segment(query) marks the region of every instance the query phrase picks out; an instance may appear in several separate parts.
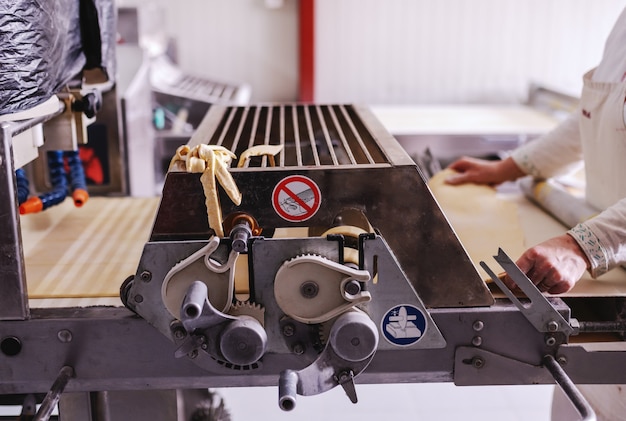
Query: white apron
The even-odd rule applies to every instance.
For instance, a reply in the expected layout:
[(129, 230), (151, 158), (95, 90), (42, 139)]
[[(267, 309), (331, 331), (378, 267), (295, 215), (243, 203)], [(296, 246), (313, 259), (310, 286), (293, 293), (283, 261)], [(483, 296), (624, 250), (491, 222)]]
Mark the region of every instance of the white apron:
[[(604, 210), (626, 196), (626, 80), (619, 83), (607, 83), (592, 81), (593, 70), (584, 75), (584, 86), (581, 98), (581, 111), (580, 125), (582, 146), (585, 163), (586, 191), (586, 200), (596, 208)], [(580, 390), (595, 411), (599, 421), (620, 421), (626, 418), (626, 385), (579, 385)], [(556, 386), (553, 400), (552, 421), (568, 421), (576, 418), (576, 413), (558, 385)]]
[(626, 96), (626, 80), (619, 83), (610, 83), (598, 82), (591, 80), (593, 70), (584, 75), (584, 86), (581, 98), (581, 111), (580, 126), (583, 152), (585, 164), (586, 188), (586, 198), (591, 205), (599, 209), (604, 210), (626, 196), (626, 130), (624, 104)]

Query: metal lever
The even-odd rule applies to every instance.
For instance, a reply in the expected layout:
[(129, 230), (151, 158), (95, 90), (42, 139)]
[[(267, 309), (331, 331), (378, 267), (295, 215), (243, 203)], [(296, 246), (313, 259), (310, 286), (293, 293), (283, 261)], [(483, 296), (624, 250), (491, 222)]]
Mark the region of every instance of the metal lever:
[(591, 406), (562, 368), (552, 355), (546, 355), (543, 359), (543, 363), (546, 368), (551, 374), (557, 383), (561, 388), (572, 404), (581, 416), (583, 421), (596, 421), (596, 414)]
[(574, 329), (550, 303), (534, 284), (519, 268), (500, 247), (497, 254), (494, 258), (530, 300), (530, 304), (522, 304), (519, 300), (497, 275), (482, 261), (480, 263), (481, 267), (486, 271), (491, 278), (505, 294), (511, 300), (534, 327), (540, 332), (551, 332), (549, 333), (561, 332), (568, 336), (574, 334)]
[(46, 395), (40, 407), (35, 416), (34, 421), (48, 421), (55, 407), (58, 403), (61, 395), (70, 379), (70, 378), (74, 377), (74, 369), (69, 366), (63, 366), (51, 388)]

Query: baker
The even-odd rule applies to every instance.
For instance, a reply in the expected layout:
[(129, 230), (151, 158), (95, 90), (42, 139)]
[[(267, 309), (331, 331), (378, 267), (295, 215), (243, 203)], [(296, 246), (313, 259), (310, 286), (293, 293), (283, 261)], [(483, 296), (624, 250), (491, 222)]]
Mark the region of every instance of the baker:
[[(584, 75), (584, 83), (579, 108), (561, 124), (545, 135), (520, 147), (504, 160), (488, 161), (465, 157), (453, 162), (449, 167), (457, 173), (445, 180), (450, 184), (473, 183), (495, 185), (529, 175), (539, 178), (549, 178), (566, 172), (582, 160), (585, 166), (586, 188), (585, 197), (589, 204), (603, 211), (596, 216), (576, 225), (564, 234), (547, 240), (525, 251), (517, 261), (519, 267), (541, 291), (558, 294), (569, 291), (587, 270), (595, 278), (615, 267), (626, 263), (626, 143), (626, 9), (623, 10), (607, 40), (602, 59), (598, 66)], [(599, 420), (622, 420), (626, 411), (626, 385), (598, 385), (594, 386), (580, 386), (581, 390), (595, 410)], [(569, 420), (571, 408), (560, 389), (556, 387), (553, 403), (552, 420)], [(504, 282), (513, 289), (517, 288), (510, 278), (505, 277)]]
[[(489, 161), (465, 157), (453, 162), (449, 167), (458, 173), (446, 179), (449, 184), (473, 183), (495, 185), (527, 175), (545, 179), (565, 173), (582, 160), (585, 165), (586, 199), (592, 206), (603, 211), (596, 216), (571, 228), (566, 234), (552, 238), (525, 251), (516, 263), (542, 291), (556, 294), (569, 291), (587, 270), (595, 278), (615, 267), (626, 263), (626, 147), (626, 9), (623, 10), (607, 40), (603, 56), (598, 66), (584, 75), (584, 83), (579, 108), (551, 132), (518, 148), (505, 160)], [(507, 276), (504, 280), (508, 287), (515, 288), (515, 284)]]

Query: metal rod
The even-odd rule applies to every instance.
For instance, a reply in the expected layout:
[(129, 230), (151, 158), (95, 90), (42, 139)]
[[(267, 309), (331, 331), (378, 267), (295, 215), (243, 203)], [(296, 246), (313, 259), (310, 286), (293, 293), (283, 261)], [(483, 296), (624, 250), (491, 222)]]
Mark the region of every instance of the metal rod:
[(355, 165), (357, 164), (352, 150), (349, 145), (344, 132), (334, 110), (332, 106), (329, 106), (328, 109), (332, 121), (336, 129), (345, 151), (349, 158), (350, 164)]
[(297, 385), (299, 380), (297, 372), (292, 370), (285, 370), (280, 374), (279, 381), (279, 407), (284, 411), (290, 411), (295, 408), (297, 395)]
[(552, 355), (546, 355), (543, 359), (543, 363), (544, 365), (552, 375), (556, 382), (560, 386), (575, 408), (581, 416), (583, 421), (596, 421), (596, 414), (590, 405), (560, 365), (554, 358)]
[(341, 112), (349, 126), (359, 145), (362, 151), (366, 156), (370, 164), (374, 164), (375, 162), (369, 150), (365, 144), (363, 139), (359, 132), (356, 128), (352, 119), (349, 115), (344, 105), (340, 105)]
[[(235, 134), (233, 138), (233, 142), (231, 146), (231, 150), (234, 154), (236, 152), (241, 136), (241, 134), (247, 121), (247, 118), (250, 108), (251, 107), (247, 106), (243, 108), (243, 112), (241, 117)], [(244, 147), (245, 149), (245, 144)]]
[(329, 132), (326, 123), (322, 110), (320, 105), (314, 105), (319, 119), (320, 127), (324, 136), (330, 156), (331, 156), (333, 164), (335, 166), (339, 165)]
[(613, 321), (597, 322), (581, 321), (583, 322), (579, 322), (579, 332), (581, 333), (585, 332), (610, 333), (621, 333), (626, 332), (626, 322)]
[(58, 403), (61, 395), (70, 379), (74, 376), (74, 369), (69, 366), (63, 366), (51, 388), (46, 395), (41, 405), (34, 418), (34, 421), (45, 421), (49, 420), (51, 414)]
[(320, 166), (320, 161), (318, 152), (316, 142), (315, 136), (312, 124), (310, 111), (310, 107), (304, 105), (304, 112), (307, 129), (314, 159), (315, 166)]
[(297, 106), (291, 106), (292, 111), (292, 115), (293, 131), (295, 147), (297, 160), (297, 165), (302, 167), (303, 163), (302, 158), (302, 153), (300, 140), (300, 136), (298, 119)]

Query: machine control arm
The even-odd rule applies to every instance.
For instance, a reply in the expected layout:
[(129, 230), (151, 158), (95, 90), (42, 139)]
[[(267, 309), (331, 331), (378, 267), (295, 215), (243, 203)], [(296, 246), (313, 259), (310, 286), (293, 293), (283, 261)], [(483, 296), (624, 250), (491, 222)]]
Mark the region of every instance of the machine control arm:
[(375, 324), (365, 313), (357, 310), (344, 313), (335, 320), (331, 329), (328, 343), (317, 359), (310, 365), (300, 371), (286, 370), (281, 373), (279, 380), (279, 407), (287, 412), (295, 407), (296, 394), (305, 395), (315, 395), (329, 390), (338, 385), (342, 386), (352, 403), (356, 403), (357, 399), (354, 378), (366, 368), (372, 360), (378, 345), (378, 330)]
[(498, 253), (494, 258), (530, 300), (530, 304), (523, 304), (493, 271), (484, 262), (480, 262), (481, 267), (488, 273), (491, 278), (511, 301), (515, 304), (533, 326), (540, 332), (548, 332), (553, 333), (560, 332), (568, 336), (574, 334), (575, 330), (551, 304), (533, 283), (519, 268), (501, 248)]
[(220, 312), (213, 307), (208, 299), (208, 289), (205, 283), (195, 280), (190, 286), (181, 306), (181, 322), (188, 335), (186, 340), (181, 344), (176, 353), (177, 357), (205, 351), (221, 360), (234, 364), (243, 366), (252, 364), (258, 361), (265, 352), (267, 344), (267, 335), (264, 329), (257, 320), (249, 316), (233, 316)]

